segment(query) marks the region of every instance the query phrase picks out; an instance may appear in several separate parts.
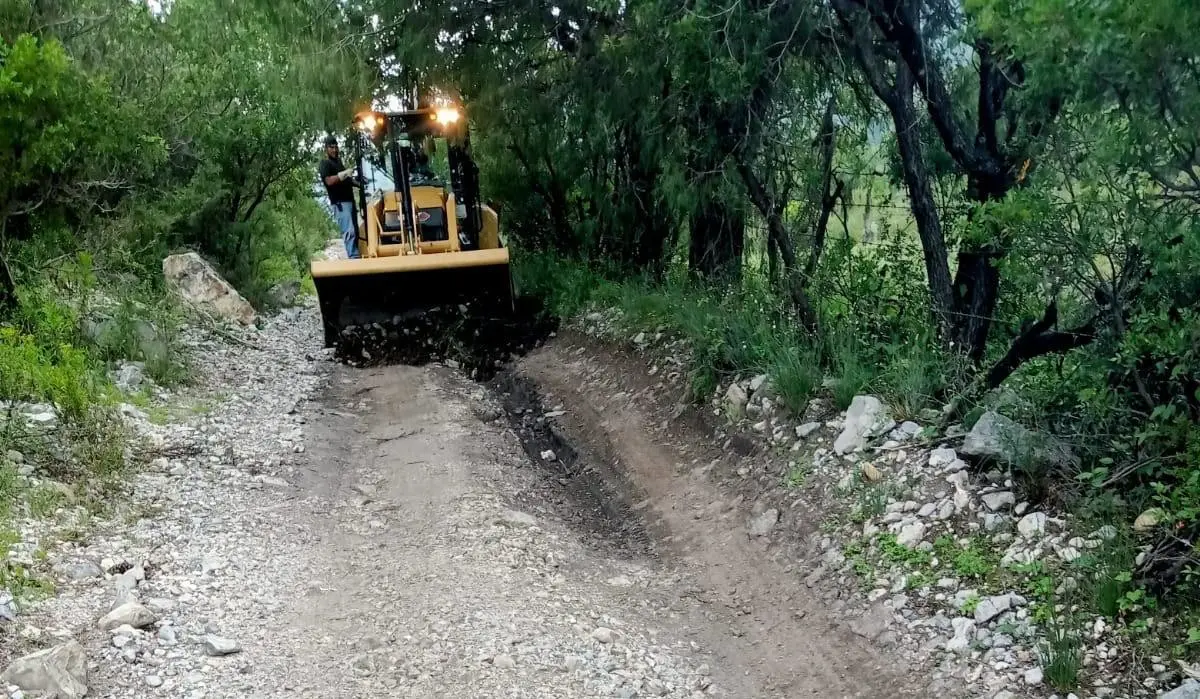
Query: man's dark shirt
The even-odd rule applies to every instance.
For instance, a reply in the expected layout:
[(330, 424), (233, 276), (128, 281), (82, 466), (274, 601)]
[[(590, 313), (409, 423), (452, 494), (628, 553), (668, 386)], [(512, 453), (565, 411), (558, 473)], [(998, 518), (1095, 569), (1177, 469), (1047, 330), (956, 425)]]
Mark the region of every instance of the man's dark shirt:
[[(324, 184), (331, 203), (353, 202), (353, 187), (351, 181), (343, 180), (332, 185)], [(326, 183), (326, 178), (333, 176), (346, 169), (339, 158), (327, 158), (321, 161), (319, 168), (319, 173), (322, 183)]]

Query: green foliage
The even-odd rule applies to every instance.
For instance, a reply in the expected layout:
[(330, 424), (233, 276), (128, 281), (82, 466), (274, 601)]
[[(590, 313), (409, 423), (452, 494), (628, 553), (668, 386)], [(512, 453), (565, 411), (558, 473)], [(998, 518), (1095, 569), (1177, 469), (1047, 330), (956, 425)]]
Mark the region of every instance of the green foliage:
[(934, 541), (934, 550), (943, 564), (949, 564), (957, 577), (969, 579), (982, 579), (990, 575), (998, 567), (998, 562), (984, 541), (971, 540), (965, 546), (961, 546), (951, 536), (943, 535)]
[(891, 396), (891, 404), (898, 420), (919, 418), (922, 409), (939, 405), (946, 393), (956, 385), (961, 385), (964, 372), (956, 371), (955, 358), (943, 354), (934, 338), (917, 336), (906, 341), (895, 341), (884, 346), (883, 350), (886, 356), (887, 369), (880, 378), (885, 392)]
[(794, 463), (789, 469), (784, 479), (784, 485), (789, 488), (793, 488), (797, 489), (803, 487), (809, 474), (809, 470), (804, 466), (798, 463)]
[[(60, 42), (52, 38), (43, 40), (22, 33), (10, 44), (0, 42), (0, 165), (7, 174), (0, 186), (0, 233), (4, 232), (9, 219), (76, 199), (77, 194), (71, 191), (71, 184), (87, 188), (102, 184), (87, 181), (130, 155), (145, 143), (141, 135), (127, 129), (125, 124), (137, 124), (137, 120), (127, 121), (118, 103), (103, 83), (77, 68)], [(138, 154), (137, 169), (165, 160), (165, 150), (160, 147), (153, 152), (143, 149)]]
[[(822, 340), (802, 333), (782, 306), (773, 300), (769, 289), (749, 289), (737, 294), (710, 290), (681, 281), (656, 286), (640, 278), (623, 279), (619, 270), (601, 269), (555, 256), (522, 251), (514, 256), (516, 281), (521, 292), (543, 298), (547, 311), (566, 317), (578, 316), (594, 308), (618, 310), (621, 329), (630, 333), (663, 331), (686, 340), (691, 350), (691, 373), (694, 397), (704, 400), (733, 375), (769, 374), (780, 404), (799, 414), (822, 389), (827, 371), (833, 378), (831, 390), (836, 402), (845, 407), (853, 396), (876, 384), (887, 385), (890, 377), (913, 376), (911, 385), (929, 387), (937, 378), (915, 378), (917, 374), (937, 374), (934, 356), (921, 350), (905, 350), (901, 344), (868, 345), (845, 333)], [(915, 408), (926, 404), (914, 394), (910, 404)]]
[(1045, 681), (1051, 686), (1061, 691), (1069, 691), (1079, 687), (1079, 676), (1083, 660), (1083, 642), (1078, 630), (1070, 619), (1060, 616), (1053, 616), (1047, 625), (1046, 637), (1038, 651)]
[(606, 292), (601, 287), (607, 281), (589, 266), (576, 264), (562, 267), (554, 256), (533, 254), (522, 250), (520, 255), (515, 255), (513, 270), (515, 284), (521, 294), (535, 296), (541, 299), (547, 311), (559, 317), (570, 318), (580, 315), (598, 295)]
[(177, 345), (176, 334), (180, 320), (178, 311), (165, 298), (155, 298), (147, 295), (148, 302), (139, 303), (132, 297), (124, 297), (109, 314), (88, 324), (94, 335), (90, 338), (99, 359), (114, 363), (121, 360), (143, 362), (148, 376), (159, 385), (171, 386), (181, 382), (186, 374), (186, 366)]
[[(103, 276), (128, 273), (149, 281), (161, 279), (161, 257), (180, 248), (197, 249), (216, 261), (256, 301), (274, 281), (302, 279), (309, 257), (332, 227), (313, 199), (316, 138), (329, 122), (342, 129), (365, 92), (364, 68), (355, 65), (349, 46), (312, 51), (349, 18), (326, 12), (302, 17), (222, 0), (181, 0), (157, 17), (141, 2), (114, 8), (95, 0), (27, 4), (18, 0), (0, 12), (0, 54), (0, 161), (8, 174), (0, 188), (0, 255), (12, 258), (4, 239), (50, 238), (68, 252), (91, 251)], [(45, 260), (18, 247), (16, 255)]]
[(100, 397), (100, 390), (85, 353), (67, 344), (47, 347), (40, 345), (33, 336), (20, 333), (17, 329), (0, 327), (0, 394), (11, 400), (46, 402), (59, 406), (66, 418), (78, 420), (83, 419), (89, 408)]
[[(7, 589), (19, 602), (29, 603), (49, 597), (54, 593), (55, 587), (52, 581), (29, 571), (25, 566), (11, 561), (1, 561), (0, 566), (0, 588)], [(4, 536), (0, 536), (1, 543)]]
[(24, 428), (24, 419), (0, 418), (0, 448), (14, 448), (64, 487), (26, 492), (7, 478), (11, 467), (0, 464), (0, 504), (37, 516), (50, 515), (69, 493), (100, 507), (126, 467), (126, 432), (113, 410), (117, 395), (108, 374), (122, 362), (140, 362), (153, 382), (168, 386), (187, 379), (177, 339), (183, 315), (163, 291), (162, 257), (184, 249), (200, 250), (255, 304), (266, 307), (273, 284), (304, 281), (311, 256), (328, 238), (333, 226), (314, 198), (317, 137), (331, 125), (340, 130), (369, 90), (369, 73), (348, 44), (331, 45), (332, 32), (351, 25), (350, 16), (311, 8), (297, 15), (256, 3), (231, 3), (224, 0), (176, 0), (165, 12), (153, 13), (147, 4), (76, 0), (48, 3), (0, 2), (0, 165), (7, 174), (0, 183), (0, 400), (53, 404), (61, 418), (50, 435)]
[[(10, 514), (13, 506), (16, 502), (21, 483), (19, 473), (15, 464), (0, 462), (0, 518), (5, 518)], [(0, 550), (8, 551), (8, 547), (3, 541), (3, 529), (0, 529)]]
[(863, 348), (857, 339), (848, 333), (837, 333), (832, 335), (826, 344), (826, 350), (830, 358), (833, 379), (832, 394), (836, 407), (842, 410), (848, 408), (854, 397), (866, 391), (874, 378), (876, 369), (867, 357), (863, 357)]
[(822, 380), (821, 357), (816, 350), (793, 345), (778, 345), (771, 348), (767, 364), (780, 403), (788, 409), (800, 415), (808, 403), (821, 389)]
[(26, 497), (30, 514), (38, 518), (49, 518), (61, 504), (65, 501), (66, 497), (63, 492), (51, 486), (42, 485), (29, 492)]
[(895, 534), (885, 533), (879, 536), (878, 544), (885, 559), (891, 562), (914, 567), (927, 567), (931, 561), (931, 554), (926, 551), (907, 547), (897, 542)]

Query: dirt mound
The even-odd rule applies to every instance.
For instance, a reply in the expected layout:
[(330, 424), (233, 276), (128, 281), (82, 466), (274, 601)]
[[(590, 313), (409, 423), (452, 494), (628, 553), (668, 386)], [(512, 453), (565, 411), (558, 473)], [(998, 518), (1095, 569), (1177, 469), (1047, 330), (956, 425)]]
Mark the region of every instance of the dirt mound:
[(542, 305), (536, 298), (522, 297), (516, 301), (515, 313), (500, 314), (467, 304), (439, 306), (405, 317), (397, 316), (389, 321), (347, 326), (340, 335), (336, 348), (336, 357), (347, 365), (362, 367), (392, 364), (421, 365), (435, 361), (442, 361), (458, 367), (474, 380), (489, 381), (510, 361), (525, 354), (546, 340), (558, 328), (558, 321), (543, 311)]

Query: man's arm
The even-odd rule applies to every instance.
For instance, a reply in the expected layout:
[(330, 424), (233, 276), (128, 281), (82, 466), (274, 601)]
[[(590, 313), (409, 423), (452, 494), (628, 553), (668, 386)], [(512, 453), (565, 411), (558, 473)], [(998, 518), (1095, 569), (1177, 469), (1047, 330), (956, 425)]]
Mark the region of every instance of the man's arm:
[(330, 186), (337, 184), (340, 180), (339, 173), (335, 172), (333, 163), (329, 160), (323, 160), (320, 164), (319, 173), (325, 185)]

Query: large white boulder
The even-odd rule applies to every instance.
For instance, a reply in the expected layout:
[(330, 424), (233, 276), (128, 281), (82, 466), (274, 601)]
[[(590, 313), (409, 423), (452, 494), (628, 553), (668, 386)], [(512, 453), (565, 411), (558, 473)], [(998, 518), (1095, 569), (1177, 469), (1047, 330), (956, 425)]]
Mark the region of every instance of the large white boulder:
[(1037, 433), (996, 412), (988, 411), (983, 414), (966, 436), (960, 452), (970, 457), (994, 461), (1006, 466), (1031, 471), (1067, 467), (1077, 460), (1067, 445), (1048, 435)]
[(1180, 686), (1162, 695), (1159, 699), (1200, 699), (1200, 682), (1192, 678), (1187, 678)]
[(881, 401), (874, 396), (860, 395), (854, 397), (847, 411), (844, 428), (834, 442), (833, 451), (838, 454), (845, 454), (864, 448), (869, 440), (885, 433), (895, 427), (895, 421), (888, 416)]
[(78, 642), (72, 640), (63, 644), (42, 650), (15, 660), (0, 676), (0, 682), (10, 685), (14, 685), (27, 692), (43, 692), (45, 696), (61, 699), (78, 699), (88, 694), (85, 652)]
[(749, 400), (749, 395), (739, 382), (735, 381), (730, 385), (725, 394), (724, 401), (724, 405), (726, 416), (733, 420), (738, 420), (744, 417)]
[(169, 256), (163, 260), (163, 271), (167, 282), (187, 301), (221, 319), (232, 321), (248, 326), (255, 323), (256, 313), (252, 306), (198, 254), (191, 252)]

